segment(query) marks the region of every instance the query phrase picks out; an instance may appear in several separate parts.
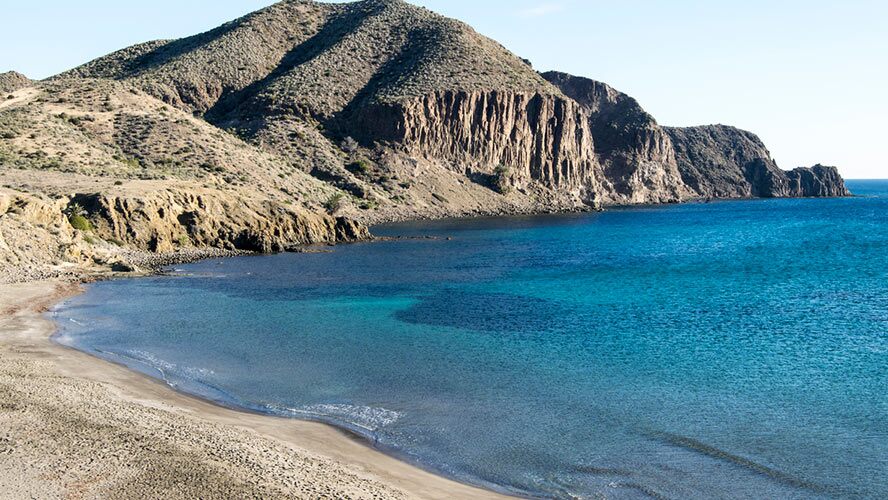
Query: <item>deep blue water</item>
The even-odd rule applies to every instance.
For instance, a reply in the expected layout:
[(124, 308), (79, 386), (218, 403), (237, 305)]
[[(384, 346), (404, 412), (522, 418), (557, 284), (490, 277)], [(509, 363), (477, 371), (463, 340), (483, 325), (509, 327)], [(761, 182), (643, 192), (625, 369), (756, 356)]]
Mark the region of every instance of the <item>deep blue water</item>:
[(860, 197), (847, 199), (742, 201), (609, 211), (602, 214), (411, 223), (376, 228), (376, 234), (441, 237), (342, 246), (329, 253), (236, 258), (182, 266), (174, 276), (97, 283), (53, 311), (61, 326), (58, 341), (166, 379), (174, 387), (228, 404), (281, 415), (327, 421), (366, 435), (377, 447), (458, 479), (530, 495), (624, 498), (744, 498), (888, 497), (888, 181), (848, 183)]

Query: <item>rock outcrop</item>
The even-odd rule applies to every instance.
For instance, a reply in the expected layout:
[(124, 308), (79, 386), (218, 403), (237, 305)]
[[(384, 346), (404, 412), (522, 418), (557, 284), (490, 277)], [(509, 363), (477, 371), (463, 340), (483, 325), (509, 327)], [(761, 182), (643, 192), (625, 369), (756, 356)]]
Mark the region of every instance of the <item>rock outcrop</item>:
[(589, 126), (594, 140), (596, 157), (603, 170), (605, 179), (612, 187), (611, 200), (616, 203), (658, 203), (679, 201), (687, 196), (687, 192), (679, 174), (673, 148), (668, 134), (659, 126), (654, 118), (643, 109), (635, 99), (603, 83), (559, 72), (546, 72), (542, 76), (569, 97), (580, 104), (588, 116)]
[(382, 140), (401, 144), (408, 155), (447, 160), (460, 170), (470, 169), (491, 173), (499, 166), (508, 167), (511, 172), (510, 183), (524, 185), (536, 181), (552, 188), (574, 191), (588, 190), (593, 195), (600, 190), (593, 140), (585, 115), (576, 103), (560, 96), (535, 93), (446, 91), (401, 102), (381, 104), (367, 108), (361, 113), (355, 130), (363, 140)]
[(846, 196), (850, 194), (836, 169), (819, 166), (811, 169), (799, 169), (787, 173), (777, 166), (763, 142), (754, 133), (723, 125), (712, 125), (686, 128), (666, 128), (675, 148), (679, 168), (683, 181), (699, 198), (720, 199), (730, 198)]
[(801, 167), (787, 172), (789, 195), (793, 197), (842, 197), (851, 195), (836, 167), (818, 165), (808, 168)]
[(208, 247), (269, 253), (285, 251), (301, 245), (323, 243), (330, 244), (368, 239), (370, 234), (365, 227), (346, 219), (294, 209), (272, 201), (208, 190), (165, 189), (133, 195), (103, 193), (74, 195), (70, 203), (82, 207), (95, 235), (105, 239), (123, 242), (134, 247), (155, 252), (169, 252), (184, 246)]
[(76, 244), (77, 235), (63, 214), (64, 202), (43, 196), (28, 194), (0, 188), (0, 274), (11, 274), (13, 268), (27, 268), (45, 265), (58, 265), (64, 262), (79, 262), (82, 256)]
[[(23, 88), (28, 87), (35, 83), (26, 76), (14, 71), (10, 71), (5, 73), (0, 73), (0, 93), (5, 94), (13, 92)], [(1, 98), (6, 98), (6, 94), (0, 97)]]
[[(93, 267), (128, 272), (138, 270), (141, 263), (154, 261), (134, 250), (169, 255), (173, 262), (180, 259), (174, 256), (211, 255), (201, 249), (237, 250), (267, 253), (285, 251), (307, 244), (332, 244), (369, 239), (370, 235), (366, 227), (348, 219), (287, 207), (274, 202), (198, 188), (163, 189), (150, 191), (129, 186), (118, 193), (77, 194), (55, 198), (37, 194), (0, 189), (0, 283), (73, 274), (85, 268)], [(159, 260), (155, 264), (162, 265), (167, 261)], [(75, 224), (74, 216), (82, 218)]]
[[(556, 72), (538, 74), (529, 63), (464, 24), (399, 0), (370, 0), (341, 4), (291, 0), (275, 4), (203, 34), (178, 40), (152, 42), (119, 51), (61, 75), (58, 79), (97, 78), (128, 82), (159, 99), (229, 131), (359, 199), (358, 206), (374, 206), (401, 219), (415, 209), (401, 200), (446, 198), (416, 177), (417, 167), (397, 168), (419, 158), (438, 168), (466, 174), (453, 185), (435, 187), (439, 191), (457, 192), (467, 181), (486, 183), (503, 198), (481, 202), (493, 213), (512, 206), (538, 206), (541, 194), (563, 206), (564, 195), (572, 198), (577, 206), (675, 202), (694, 197), (792, 196), (787, 179), (752, 139), (739, 140), (733, 153), (727, 131), (709, 139), (690, 128), (677, 149), (672, 142), (680, 132), (669, 133), (632, 98), (600, 82)], [(406, 194), (385, 185), (389, 179), (398, 179)], [(454, 214), (464, 210), (441, 201)], [(355, 147), (341, 148), (357, 138)]]
[[(562, 73), (537, 73), (529, 63), (465, 24), (399, 0), (366, 0), (349, 3), (285, 0), (209, 31), (179, 40), (149, 42), (123, 49), (40, 83), (11, 72), (0, 76), (0, 92), (32, 87), (0, 102), (0, 176), (17, 197), (0, 216), (0, 260), (26, 264), (31, 255), (40, 262), (96, 261), (94, 240), (158, 253), (195, 247), (273, 252), (308, 243), (332, 243), (369, 237), (365, 224), (409, 218), (516, 214), (578, 210), (610, 205), (677, 202), (689, 199), (847, 195), (843, 181), (835, 168), (818, 166), (786, 172), (779, 169), (757, 136), (731, 127), (664, 128), (631, 97), (603, 83)], [(72, 230), (65, 215), (77, 205), (92, 228)], [(32, 240), (40, 249), (23, 252)]]

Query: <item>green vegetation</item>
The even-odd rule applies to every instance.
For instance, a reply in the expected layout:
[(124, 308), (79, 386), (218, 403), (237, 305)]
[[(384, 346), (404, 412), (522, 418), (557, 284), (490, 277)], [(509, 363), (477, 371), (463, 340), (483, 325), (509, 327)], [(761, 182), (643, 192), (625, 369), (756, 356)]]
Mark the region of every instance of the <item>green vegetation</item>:
[(80, 214), (74, 214), (69, 216), (69, 222), (73, 228), (82, 231), (92, 231), (93, 227), (87, 218)]
[(511, 170), (508, 166), (498, 165), (494, 171), (491, 181), (492, 187), (498, 192), (504, 195), (506, 195), (510, 193), (512, 189), (511, 182)]
[(376, 200), (370, 199), (372, 200), (366, 200), (361, 203), (359, 207), (363, 210), (374, 210), (379, 207), (379, 202)]
[(93, 228), (89, 220), (85, 217), (88, 213), (80, 204), (75, 202), (67, 207), (64, 212), (68, 217), (69, 222), (73, 228), (82, 231), (92, 231)]
[(121, 157), (119, 160), (127, 166), (133, 168), (137, 168), (141, 167), (141, 163), (139, 159), (134, 157)]
[(334, 214), (341, 209), (344, 202), (345, 195), (341, 193), (337, 193), (332, 196), (324, 203), (324, 207), (330, 214)]
[(182, 247), (191, 245), (191, 238), (186, 234), (180, 234), (175, 240), (178, 246)]
[(352, 163), (347, 166), (347, 169), (353, 173), (360, 175), (367, 175), (370, 171), (370, 165), (368, 161), (363, 159), (360, 159)]

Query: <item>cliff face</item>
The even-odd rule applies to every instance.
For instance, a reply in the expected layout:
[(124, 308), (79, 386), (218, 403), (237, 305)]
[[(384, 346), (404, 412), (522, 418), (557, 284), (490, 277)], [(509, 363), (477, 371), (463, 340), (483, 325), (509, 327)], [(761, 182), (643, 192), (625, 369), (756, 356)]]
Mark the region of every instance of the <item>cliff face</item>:
[(86, 194), (74, 196), (70, 202), (83, 208), (97, 236), (110, 240), (121, 241), (135, 247), (155, 252), (171, 252), (182, 246), (191, 246), (254, 251), (266, 253), (286, 251), (300, 245), (322, 243), (331, 244), (369, 238), (366, 228), (345, 219), (293, 209), (271, 201), (205, 190), (166, 190), (125, 195), (119, 194)]
[[(366, 228), (349, 220), (287, 207), (272, 202), (194, 187), (175, 189), (146, 190), (128, 186), (115, 194), (78, 194), (54, 198), (39, 194), (18, 192), (0, 188), (0, 283), (73, 272), (86, 267), (99, 266), (129, 270), (136, 268), (131, 259), (143, 259), (132, 249), (158, 253), (173, 253), (205, 248), (267, 252), (285, 251), (304, 244), (329, 244), (366, 239), (370, 236)], [(88, 221), (89, 229), (75, 229), (68, 218), (76, 214)]]
[(800, 167), (786, 173), (788, 180), (788, 189), (791, 197), (842, 197), (851, 195), (836, 167), (824, 166), (819, 164), (809, 168)]
[(448, 160), (463, 170), (467, 168), (492, 173), (497, 166), (509, 167), (512, 172), (511, 182), (520, 185), (536, 181), (550, 187), (571, 191), (591, 188), (593, 193), (600, 191), (592, 137), (585, 115), (577, 104), (563, 97), (534, 93), (445, 91), (402, 102), (379, 104), (367, 108), (360, 113), (355, 133), (364, 140), (384, 140), (401, 144), (409, 154)]
[(587, 117), (594, 142), (596, 159), (603, 168), (604, 176), (611, 187), (614, 202), (649, 203), (679, 201), (688, 194), (679, 174), (673, 148), (668, 134), (657, 124), (656, 120), (641, 107), (635, 99), (603, 83), (589, 79), (558, 72), (549, 72), (541, 75), (569, 97), (581, 105)]
[(0, 188), (0, 283), (4, 282), (3, 275), (12, 274), (12, 269), (58, 264), (62, 262), (79, 262), (83, 256), (75, 244), (77, 235), (63, 214), (64, 204), (42, 196), (30, 195)]
[[(489, 187), (497, 197), (481, 196), (479, 211), (496, 214), (509, 210), (538, 210), (541, 205), (573, 206), (674, 202), (693, 197), (792, 196), (793, 190), (756, 138), (745, 137), (738, 131), (667, 131), (632, 98), (600, 82), (556, 72), (538, 74), (528, 63), (465, 24), (398, 0), (370, 0), (338, 4), (291, 0), (281, 2), (202, 34), (180, 40), (152, 42), (116, 52), (62, 75), (61, 79), (92, 77), (127, 82), (163, 101), (225, 129), (354, 198), (352, 205), (370, 207), (387, 217), (402, 218), (430, 212), (422, 207), (431, 203), (436, 213), (463, 214), (469, 207), (457, 200), (480, 199), (470, 185)], [(812, 183), (799, 177), (798, 190)], [(359, 218), (376, 219), (374, 214), (359, 213)]]
[(732, 127), (720, 125), (666, 129), (672, 140), (682, 178), (698, 197), (709, 198), (791, 197), (844, 196), (850, 195), (837, 169), (819, 166), (811, 169), (800, 169), (790, 172), (782, 171), (774, 161), (764, 144), (755, 134)]
[(666, 128), (675, 148), (678, 164), (683, 180), (697, 196), (709, 198), (739, 198), (784, 196), (786, 189), (782, 182), (783, 178), (782, 172), (773, 161), (768, 150), (758, 137), (751, 133), (730, 126), (715, 125), (687, 128)]

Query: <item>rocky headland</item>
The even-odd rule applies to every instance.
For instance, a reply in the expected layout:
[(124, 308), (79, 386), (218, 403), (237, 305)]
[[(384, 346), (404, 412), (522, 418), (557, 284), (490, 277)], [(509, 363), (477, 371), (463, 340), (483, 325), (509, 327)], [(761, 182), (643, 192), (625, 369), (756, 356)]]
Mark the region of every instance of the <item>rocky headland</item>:
[(783, 172), (756, 135), (727, 126), (663, 128), (635, 99), (601, 82), (557, 72), (540, 74), (527, 62), (465, 24), (398, 0), (370, 0), (341, 4), (286, 0), (201, 34), (178, 40), (149, 42), (121, 50), (39, 83), (13, 72), (0, 75), (0, 166), (0, 269), (7, 278), (24, 266), (49, 274), (90, 267), (132, 269), (132, 253), (193, 254), (204, 250), (278, 252), (307, 244), (347, 242), (369, 238), (368, 224), (401, 219), (578, 211), (609, 206), (723, 198), (837, 196), (849, 195), (836, 169), (822, 166)]

